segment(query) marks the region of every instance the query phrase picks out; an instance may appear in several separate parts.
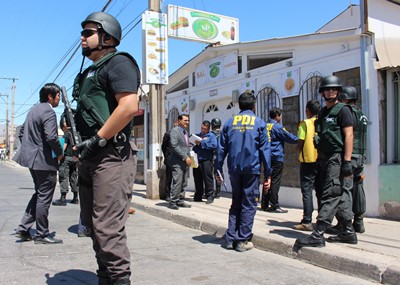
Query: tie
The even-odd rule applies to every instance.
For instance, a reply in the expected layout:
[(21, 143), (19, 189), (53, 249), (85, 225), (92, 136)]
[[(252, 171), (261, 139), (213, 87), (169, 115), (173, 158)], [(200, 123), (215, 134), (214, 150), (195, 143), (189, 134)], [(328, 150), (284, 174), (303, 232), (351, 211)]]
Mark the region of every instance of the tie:
[(183, 130), (184, 138), (185, 136), (186, 145), (188, 146), (189, 145), (188, 140), (187, 134), (185, 130)]

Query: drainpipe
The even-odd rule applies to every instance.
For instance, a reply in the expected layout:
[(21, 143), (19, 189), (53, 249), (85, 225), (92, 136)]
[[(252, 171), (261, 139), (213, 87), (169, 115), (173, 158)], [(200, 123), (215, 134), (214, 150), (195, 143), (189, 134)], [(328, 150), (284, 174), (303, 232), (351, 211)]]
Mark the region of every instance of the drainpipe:
[(361, 78), (361, 87), (362, 105), (362, 109), (365, 114), (369, 117), (369, 93), (370, 89), (369, 76), (368, 78), (369, 72), (369, 66), (368, 62), (370, 58), (370, 55), (368, 51), (368, 45), (370, 38), (368, 32), (368, 21), (367, 23), (368, 15), (368, 6), (367, 4), (368, 0), (360, 0), (361, 35), (361, 44), (360, 42), (361, 50), (361, 68), (360, 72)]

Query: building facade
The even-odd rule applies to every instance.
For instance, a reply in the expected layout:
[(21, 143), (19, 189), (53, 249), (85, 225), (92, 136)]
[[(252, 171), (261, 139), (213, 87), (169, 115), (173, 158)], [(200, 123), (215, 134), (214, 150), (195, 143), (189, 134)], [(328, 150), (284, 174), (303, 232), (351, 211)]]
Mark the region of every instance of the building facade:
[[(353, 5), (313, 34), (271, 39), (221, 46), (209, 46), (170, 76), (166, 97), (167, 129), (170, 129), (178, 114), (186, 113), (190, 115), (190, 133), (199, 132), (202, 121), (218, 117), (224, 121), (239, 111), (237, 100), (240, 93), (247, 89), (254, 90), (257, 97), (257, 115), (267, 120), (269, 110), (273, 107), (277, 106), (283, 109), (283, 125), (292, 133), (297, 133), (297, 125), (305, 116), (305, 104), (311, 99), (317, 99), (324, 103), (318, 91), (319, 83), (322, 77), (333, 74), (341, 78), (343, 85), (350, 85), (356, 87), (360, 94), (359, 105), (369, 118), (367, 145), (367, 157), (364, 182), (367, 198), (367, 215), (400, 219), (400, 146), (400, 87), (399, 83), (400, 67), (400, 58), (392, 47), (394, 45), (400, 46), (400, 21), (397, 16), (400, 12), (400, 5), (387, 0), (368, 0), (368, 11), (375, 11), (367, 14), (366, 7)], [(301, 194), (294, 187), (299, 187), (297, 152), (296, 145), (285, 145), (285, 165), (282, 183), (285, 187), (280, 193), (280, 201), (282, 205), (302, 207)], [(189, 188), (194, 189), (193, 179), (190, 179)], [(369, 19), (365, 23), (360, 19)]]

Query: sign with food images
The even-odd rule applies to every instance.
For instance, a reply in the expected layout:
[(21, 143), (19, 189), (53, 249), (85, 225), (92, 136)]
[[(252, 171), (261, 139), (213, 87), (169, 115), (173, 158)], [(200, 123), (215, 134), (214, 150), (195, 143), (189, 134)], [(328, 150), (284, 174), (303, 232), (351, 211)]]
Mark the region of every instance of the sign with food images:
[(168, 35), (171, 37), (182, 38), (182, 39), (212, 43), (220, 42), (222, 44), (230, 44), (239, 42), (239, 21), (238, 19), (197, 10), (172, 5), (168, 5)]
[(296, 69), (294, 70), (290, 70), (286, 72), (281, 73), (281, 86), (282, 84), (281, 90), (282, 98), (284, 97), (288, 97), (298, 95), (299, 91), (299, 71), (300, 70)]
[(143, 30), (143, 37), (145, 45), (143, 59), (143, 64), (144, 68), (143, 73), (144, 82), (148, 84), (168, 84), (168, 64), (167, 41), (167, 19), (166, 14), (150, 11), (146, 11), (142, 16)]
[(235, 51), (230, 53), (223, 56), (217, 57), (202, 63), (197, 66), (195, 72), (195, 85), (198, 86), (208, 82), (214, 82), (224, 78), (228, 78), (238, 74), (238, 53), (239, 52)]

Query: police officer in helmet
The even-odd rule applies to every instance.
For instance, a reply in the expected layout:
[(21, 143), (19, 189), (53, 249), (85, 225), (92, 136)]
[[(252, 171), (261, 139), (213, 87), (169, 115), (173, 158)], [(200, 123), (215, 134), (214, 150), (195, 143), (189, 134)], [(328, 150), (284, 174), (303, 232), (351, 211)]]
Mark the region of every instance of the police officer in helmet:
[(137, 148), (129, 139), (134, 114), (138, 111), (138, 102), (137, 93), (140, 83), (140, 73), (138, 65), (130, 54), (116, 51), (121, 39), (121, 26), (115, 17), (103, 12), (93, 12), (82, 23), (81, 39), (82, 55), (94, 62), (85, 70), (80, 72), (75, 80), (73, 96), (77, 99), (76, 124), (83, 141), (75, 147), (79, 152), (79, 178), (82, 221), (90, 230), (98, 266), (97, 275), (99, 284), (130, 284), (130, 255), (127, 243), (125, 228), (130, 202), (131, 193), (135, 177), (137, 160), (136, 156)]
[(315, 130), (317, 134), (315, 137), (315, 141), (318, 152), (317, 165), (320, 174), (316, 182), (316, 190), (321, 198), (317, 220), (317, 224), (311, 235), (306, 238), (298, 238), (295, 245), (298, 247), (321, 247), (325, 246), (325, 241), (324, 234), (331, 223), (336, 212), (342, 228), (337, 236), (332, 236), (327, 239), (328, 242), (339, 242), (344, 243), (357, 244), (357, 237), (352, 225), (353, 214), (352, 209), (352, 205), (351, 190), (353, 186), (352, 167), (351, 161), (353, 146), (353, 128), (355, 124), (355, 120), (350, 106), (339, 102), (339, 96), (342, 86), (339, 78), (335, 76), (326, 76), (321, 81), (319, 91), (326, 101), (326, 106), (321, 110), (315, 123)]
[(363, 221), (364, 215), (366, 211), (366, 200), (365, 191), (363, 186), (364, 172), (364, 162), (365, 158), (366, 142), (368, 119), (361, 109), (355, 105), (355, 104), (358, 99), (358, 93), (356, 88), (351, 86), (344, 86), (338, 99), (342, 102), (350, 105), (356, 117), (357, 125), (354, 129), (354, 138), (352, 158), (353, 170), (354, 168), (352, 195), (354, 219), (353, 221), (353, 225), (355, 232), (364, 233), (365, 229)]
[[(218, 143), (219, 134), (220, 136), (221, 120), (218, 118), (213, 118), (211, 121), (212, 132), (216, 137)], [(216, 178), (217, 174), (216, 173), (214, 174), (215, 178), (216, 189), (215, 192), (215, 199), (219, 199), (220, 198), (221, 182), (219, 182)], [(215, 152), (214, 159), (214, 163), (216, 158), (216, 154)]]

